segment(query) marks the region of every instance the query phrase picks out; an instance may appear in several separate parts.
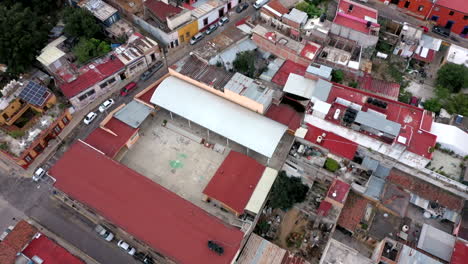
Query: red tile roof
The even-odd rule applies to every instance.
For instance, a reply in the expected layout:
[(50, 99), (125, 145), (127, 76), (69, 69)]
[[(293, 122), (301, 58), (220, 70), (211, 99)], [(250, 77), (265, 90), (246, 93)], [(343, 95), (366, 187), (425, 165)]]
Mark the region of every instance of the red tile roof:
[(399, 123), (403, 126), (399, 134), (407, 138), (406, 147), (407, 145), (409, 151), (428, 159), (432, 159), (432, 154), (428, 150), (436, 144), (436, 136), (428, 132), (423, 131), (419, 132), (424, 118), (425, 128), (429, 126), (430, 119), (426, 114), (424, 109), (413, 106), (370, 93), (357, 89), (334, 83), (328, 97), (327, 102), (334, 105), (335, 99), (339, 97), (360, 105), (365, 107), (363, 109), (370, 106), (366, 102), (368, 97), (376, 98), (387, 103), (387, 109), (380, 109), (386, 116), (388, 120)]
[(323, 216), (327, 216), (332, 207), (332, 205), (331, 203), (326, 201), (322, 201), (319, 206), (318, 211), (317, 209), (317, 214)]
[(317, 52), (320, 47), (320, 45), (313, 43), (315, 44), (308, 42), (304, 47), (301, 52), (300, 55), (302, 57), (312, 60), (314, 59)]
[[(378, 14), (377, 10), (371, 8), (351, 1), (345, 0), (341, 0), (338, 6), (337, 12), (335, 18), (333, 22), (340, 25), (368, 34), (371, 30), (366, 26), (367, 22), (364, 17), (369, 17), (377, 20)], [(351, 4), (353, 5), (353, 9), (349, 13), (348, 9)], [(374, 28), (380, 25), (373, 23)]]
[(455, 244), (454, 250), (451, 257), (450, 264), (465, 264), (467, 263), (468, 255), (468, 243), (465, 243), (459, 240), (457, 240)]
[(345, 200), (350, 189), (350, 185), (349, 184), (337, 179), (336, 178), (328, 190), (327, 195), (327, 197), (340, 203), (344, 203)]
[(0, 242), (0, 264), (12, 264), (15, 262), (16, 256), (33, 237), (38, 231), (35, 227), (23, 220), (17, 223), (12, 231), (8, 234), (4, 240)]
[(221, 202), (238, 213), (238, 214), (242, 214), (256, 186), (263, 174), (265, 167), (254, 159), (235, 151), (231, 151), (225, 159), (203, 191), (204, 194)]
[(144, 4), (151, 12), (155, 16), (162, 22), (166, 22), (166, 18), (178, 14), (184, 10), (180, 8), (170, 5), (158, 0), (147, 0)]
[(351, 191), (348, 196), (345, 204), (342, 210), (339, 218), (337, 224), (346, 229), (350, 231), (354, 231), (360, 223), (365, 213), (366, 208), (368, 203), (368, 200), (357, 194)]
[(157, 88), (159, 84), (157, 85), (153, 85), (153, 87), (152, 88), (148, 90), (143, 94), (139, 97), (137, 98), (139, 99), (146, 103), (150, 105), (152, 105), (154, 104), (150, 102), (152, 96)]
[(393, 183), (427, 200), (432, 201), (438, 202), (439, 204), (457, 212), (460, 212), (463, 207), (463, 199), (448, 192), (436, 186), (394, 168), (393, 168), (387, 178), (387, 182)]
[(398, 100), (399, 93), (400, 89), (400, 85), (398, 83), (390, 82), (373, 78), (370, 74), (366, 74), (363, 76), (358, 78), (358, 81), (360, 88), (378, 95), (394, 100)]
[(33, 239), (29, 245), (24, 249), (22, 253), (29, 258), (36, 256), (40, 257), (46, 264), (85, 264), (85, 262), (78, 258), (73, 255), (65, 249), (54, 242), (42, 234), (39, 238)]
[(468, 14), (468, 6), (466, 2), (466, 0), (439, 0), (436, 2), (436, 6), (437, 5), (449, 8), (454, 10), (459, 11), (465, 14)]
[(286, 60), (277, 72), (272, 79), (272, 82), (277, 84), (281, 86), (285, 85), (288, 79), (290, 73), (299, 74), (297, 75), (304, 76), (305, 73), (307, 68), (308, 67), (292, 62), (294, 61)]
[(61, 84), (60, 88), (65, 96), (70, 99), (71, 98), (86, 90), (90, 87), (112, 75), (118, 71), (124, 68), (124, 64), (116, 57), (112, 59), (107, 58), (105, 62), (98, 64), (94, 63), (84, 66), (79, 69), (80, 74), (74, 81), (67, 83)]
[[(49, 171), (50, 175), (57, 179), (55, 187), (77, 200), (93, 209), (109, 221), (164, 255), (179, 263), (230, 263), (239, 249), (243, 234), (239, 229), (226, 225), (220, 220), (184, 199), (136, 172), (98, 152), (84, 143), (80, 141), (73, 145)], [(207, 247), (208, 240), (214, 240), (224, 248), (224, 255), (218, 255)]]
[(98, 149), (111, 158), (114, 158), (121, 149), (127, 142), (139, 129), (129, 126), (123, 122), (113, 117), (112, 117), (104, 127), (114, 132), (117, 136), (113, 135), (106, 130), (99, 127), (94, 130), (84, 141), (89, 144)]
[(299, 256), (295, 254), (290, 251), (287, 251), (284, 255), (282, 260), (281, 263), (282, 264), (308, 264), (309, 262)]
[[(289, 9), (284, 6), (279, 0), (275, 0), (271, 1), (267, 4), (268, 6), (276, 11), (282, 15), (289, 13)], [(265, 10), (270, 13), (271, 13), (276, 16), (277, 15), (273, 13), (268, 11), (267, 9), (262, 9), (262, 11), (266, 11)]]
[(303, 118), (303, 114), (298, 112), (291, 107), (291, 106), (284, 104), (276, 105), (272, 104), (265, 115), (269, 118), (274, 120), (287, 126), (288, 126), (289, 129), (293, 131), (297, 130), (300, 126)]
[[(333, 154), (352, 160), (353, 159), (358, 147), (358, 145), (352, 141), (328, 131), (323, 130), (308, 123), (308, 131), (305, 137), (305, 139), (313, 143), (321, 146), (329, 150)], [(325, 137), (320, 144), (316, 141), (318, 136), (320, 136), (324, 133), (326, 133)]]

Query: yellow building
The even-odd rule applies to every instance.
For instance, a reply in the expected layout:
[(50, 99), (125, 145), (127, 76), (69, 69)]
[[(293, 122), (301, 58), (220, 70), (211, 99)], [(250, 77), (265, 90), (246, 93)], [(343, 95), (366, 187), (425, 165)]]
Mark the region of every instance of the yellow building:
[(181, 43), (188, 43), (193, 36), (198, 33), (198, 21), (196, 20), (194, 20), (181, 27), (178, 29), (179, 41)]

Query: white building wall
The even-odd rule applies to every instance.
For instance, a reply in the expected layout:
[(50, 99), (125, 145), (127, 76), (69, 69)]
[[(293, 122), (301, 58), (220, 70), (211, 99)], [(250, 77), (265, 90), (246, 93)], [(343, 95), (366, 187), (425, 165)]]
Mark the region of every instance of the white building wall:
[[(99, 97), (116, 87), (118, 87), (122, 80), (121, 79), (119, 75), (123, 71), (120, 71), (98, 83), (92, 86), (87, 89), (69, 100), (75, 109), (75, 110), (79, 110), (83, 108), (89, 104), (94, 101)], [(115, 81), (111, 84), (110, 84), (103, 88), (100, 87), (100, 84), (107, 82), (115, 77)], [(95, 90), (94, 94), (91, 95), (82, 100), (78, 98), (90, 92), (91, 90)]]
[(167, 18), (167, 24), (170, 29), (173, 30), (179, 26), (191, 20), (191, 11), (189, 10), (185, 10), (185, 11), (181, 13), (176, 16), (170, 17), (172, 18)]

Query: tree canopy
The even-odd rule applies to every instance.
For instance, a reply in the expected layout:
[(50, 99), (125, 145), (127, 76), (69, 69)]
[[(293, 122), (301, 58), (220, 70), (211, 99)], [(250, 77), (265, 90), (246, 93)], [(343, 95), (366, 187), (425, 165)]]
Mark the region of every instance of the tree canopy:
[(84, 39), (84, 38), (79, 41), (79, 43), (73, 48), (73, 52), (77, 58), (79, 62), (80, 63), (84, 63), (96, 57), (98, 57), (106, 54), (111, 51), (111, 48), (109, 44), (103, 41), (94, 38), (88, 39)]
[(235, 60), (234, 59), (233, 64), (235, 71), (239, 72), (250, 77), (253, 77), (255, 73), (255, 52), (253, 51), (242, 51), (244, 52), (237, 53)]
[[(49, 30), (53, 27), (55, 20), (46, 14), (40, 13), (42, 8), (34, 6), (35, 8), (25, 7), (20, 3), (13, 3), (17, 1), (4, 1), (0, 5), (0, 63), (5, 63), (8, 67), (8, 71), (14, 74), (18, 74), (27, 71), (31, 66), (39, 52), (47, 42)], [(18, 1), (19, 2), (30, 2), (28, 1)], [(32, 1), (36, 3), (41, 1)]]
[(462, 88), (468, 87), (468, 68), (463, 65), (459, 65), (451, 63), (446, 63), (439, 69), (437, 73), (436, 84), (437, 86), (441, 86), (447, 88), (450, 92), (454, 93), (458, 93)]
[(300, 2), (294, 7), (297, 9), (306, 13), (307, 13), (308, 17), (312, 18), (317, 17), (319, 17), (324, 11), (320, 8), (317, 7), (317, 3), (318, 5), (320, 1), (316, 0), (311, 3), (305, 1), (301, 2)]
[(295, 203), (299, 203), (305, 200), (309, 187), (302, 183), (302, 179), (297, 177), (288, 177), (284, 171), (281, 171), (278, 176), (272, 188), (270, 196), (270, 206), (273, 208), (290, 209)]
[(88, 10), (84, 8), (75, 8), (69, 7), (65, 8), (62, 14), (63, 20), (65, 24), (64, 32), (69, 35), (75, 37), (94, 38), (98, 38), (101, 34), (101, 28), (93, 14)]
[(344, 73), (343, 71), (338, 69), (339, 70), (335, 70), (335, 68), (332, 72), (332, 81), (338, 83), (342, 83), (342, 82), (344, 79)]

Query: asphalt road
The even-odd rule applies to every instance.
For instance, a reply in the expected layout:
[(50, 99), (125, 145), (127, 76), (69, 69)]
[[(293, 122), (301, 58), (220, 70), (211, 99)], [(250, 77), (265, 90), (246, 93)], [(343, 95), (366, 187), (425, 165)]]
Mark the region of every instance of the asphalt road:
[[(94, 231), (94, 224), (73, 210), (51, 198), (52, 188), (50, 181), (45, 181), (38, 183), (33, 182), (30, 178), (24, 178), (0, 171), (0, 214), (0, 228), (4, 228), (13, 222), (12, 218), (21, 218), (26, 215), (37, 222), (100, 263), (125, 264), (139, 263), (130, 256), (116, 246), (115, 242), (107, 242), (100, 238)], [(195, 45), (182, 47), (170, 52), (167, 58), (168, 65), (171, 65), (185, 56), (194, 49), (200, 47), (220, 33), (228, 26), (232, 26), (241, 19), (255, 13), (255, 9), (251, 6), (240, 14), (234, 13), (230, 18), (229, 24), (219, 28), (214, 32)], [(43, 166), (47, 169), (53, 165), (74, 141), (86, 138), (99, 124), (107, 113), (100, 113), (96, 119), (89, 125), (82, 123), (75, 128), (64, 140), (65, 144), (61, 147), (57, 151)], [(168, 72), (166, 64), (147, 81), (138, 81), (138, 87), (127, 96), (120, 96), (118, 90), (111, 96), (115, 101), (114, 106), (109, 111), (123, 103), (127, 103), (133, 100), (133, 96), (164, 75)], [(99, 98), (102, 102), (108, 98)], [(0, 229), (0, 233), (4, 231)]]

